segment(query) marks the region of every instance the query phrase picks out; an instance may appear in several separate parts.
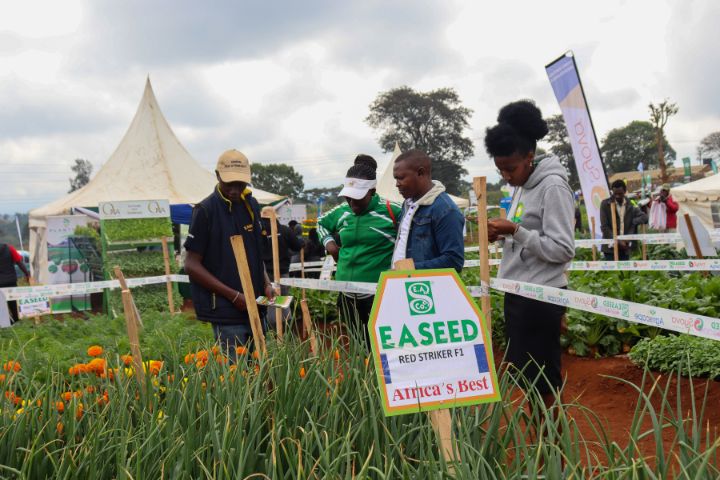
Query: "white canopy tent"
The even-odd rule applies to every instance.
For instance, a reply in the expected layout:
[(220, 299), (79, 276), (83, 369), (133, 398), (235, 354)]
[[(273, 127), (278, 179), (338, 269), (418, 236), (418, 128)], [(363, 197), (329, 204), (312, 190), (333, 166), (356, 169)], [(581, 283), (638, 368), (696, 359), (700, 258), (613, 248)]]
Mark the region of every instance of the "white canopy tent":
[[(31, 211), (29, 220), (31, 261), (36, 275), (42, 283), (46, 273), (47, 253), (46, 230), (48, 216), (70, 214), (72, 207), (97, 207), (100, 202), (157, 199), (167, 199), (171, 205), (197, 203), (211, 193), (217, 182), (214, 172), (206, 169), (196, 162), (178, 140), (161, 111), (148, 78), (146, 82), (144, 93), (132, 122), (117, 148), (107, 161), (87, 185), (80, 189), (48, 204)], [(275, 203), (284, 197), (253, 188), (253, 194), (261, 204)]]
[[(706, 228), (710, 230), (720, 227), (720, 174), (715, 174), (696, 181), (677, 187), (671, 189), (671, 193), (674, 199), (679, 203), (680, 207), (679, 215), (686, 213), (697, 216)], [(716, 220), (713, 219), (713, 205), (715, 210)]]
[[(396, 158), (402, 153), (397, 142), (392, 156), (384, 171), (378, 180), (376, 190), (379, 195), (389, 200), (402, 203), (405, 200), (397, 189), (393, 175), (393, 166)], [(469, 206), (469, 200), (451, 195), (450, 196), (451, 198), (456, 205), (460, 208), (465, 208)]]

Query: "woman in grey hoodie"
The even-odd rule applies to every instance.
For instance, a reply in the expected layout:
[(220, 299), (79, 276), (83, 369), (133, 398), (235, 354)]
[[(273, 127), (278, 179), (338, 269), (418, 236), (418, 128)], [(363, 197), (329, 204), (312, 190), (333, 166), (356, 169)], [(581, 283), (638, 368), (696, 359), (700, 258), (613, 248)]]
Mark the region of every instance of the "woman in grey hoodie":
[[(537, 141), (547, 135), (548, 129), (539, 109), (530, 101), (524, 100), (508, 104), (500, 110), (497, 125), (487, 130), (485, 140), (486, 149), (506, 182), (515, 188), (512, 205), (507, 219), (494, 219), (488, 222), (489, 242), (504, 239), (503, 256), (499, 273), (500, 278), (560, 288), (567, 288), (566, 271), (574, 256), (574, 201), (566, 170), (555, 156), (535, 157)], [(547, 407), (551, 406), (562, 385), (561, 364), (560, 325), (566, 308), (513, 294), (506, 293), (504, 301), (505, 330), (508, 342), (506, 359), (522, 372), (527, 385), (535, 384)]]

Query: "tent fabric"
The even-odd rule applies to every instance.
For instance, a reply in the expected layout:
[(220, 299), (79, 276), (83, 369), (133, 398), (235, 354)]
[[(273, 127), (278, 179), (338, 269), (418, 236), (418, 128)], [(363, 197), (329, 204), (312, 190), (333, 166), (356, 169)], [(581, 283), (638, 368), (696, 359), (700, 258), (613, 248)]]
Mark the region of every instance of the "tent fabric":
[[(211, 193), (217, 182), (214, 173), (197, 163), (178, 140), (161, 111), (148, 77), (143, 96), (130, 126), (114, 152), (88, 184), (76, 191), (30, 212), (30, 249), (35, 272), (41, 272), (39, 280), (43, 281), (47, 259), (45, 230), (48, 216), (68, 214), (72, 207), (97, 207), (99, 202), (157, 199), (166, 199), (173, 205), (197, 203)], [(254, 197), (263, 205), (279, 201), (284, 197), (253, 188)]]
[[(376, 190), (379, 195), (391, 201), (402, 203), (404, 199), (397, 189), (393, 175), (393, 165), (398, 156), (402, 153), (397, 142), (396, 142), (392, 157), (378, 180)], [(460, 208), (467, 208), (470, 202), (466, 199), (450, 195), (451, 198), (456, 205)]]
[(711, 229), (720, 227), (713, 221), (712, 208), (713, 204), (716, 204), (716, 209), (720, 209), (720, 190), (720, 174), (715, 174), (699, 180), (677, 187), (671, 189), (671, 193), (673, 197), (680, 205), (679, 215), (687, 213), (698, 217), (706, 228)]

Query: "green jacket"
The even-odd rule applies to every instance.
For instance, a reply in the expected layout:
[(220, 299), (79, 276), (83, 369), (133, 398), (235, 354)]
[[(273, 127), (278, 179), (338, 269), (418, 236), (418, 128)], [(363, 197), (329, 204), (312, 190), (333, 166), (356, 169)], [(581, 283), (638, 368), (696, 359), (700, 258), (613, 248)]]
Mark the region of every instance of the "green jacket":
[(339, 234), (341, 248), (339, 253), (336, 276), (336, 280), (366, 282), (377, 282), (381, 272), (390, 269), (397, 231), (395, 224), (400, 214), (401, 208), (399, 204), (388, 201), (375, 194), (372, 198), (368, 207), (362, 214), (356, 216), (345, 202), (329, 211), (318, 220), (317, 233), (324, 246), (333, 239), (333, 234)]

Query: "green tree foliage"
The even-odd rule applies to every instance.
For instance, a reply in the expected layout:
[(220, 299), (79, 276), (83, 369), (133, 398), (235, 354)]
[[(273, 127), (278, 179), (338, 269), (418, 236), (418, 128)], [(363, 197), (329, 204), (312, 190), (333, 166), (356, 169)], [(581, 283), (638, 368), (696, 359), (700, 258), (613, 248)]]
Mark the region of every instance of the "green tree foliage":
[(252, 167), (252, 185), (262, 190), (292, 198), (296, 198), (300, 196), (304, 189), (304, 185), (303, 176), (296, 171), (293, 167), (286, 164), (254, 164)]
[(698, 148), (698, 159), (708, 158), (712, 158), (717, 160), (720, 159), (720, 130), (709, 134), (702, 139)]
[(458, 95), (453, 88), (443, 88), (427, 92), (418, 92), (407, 86), (403, 86), (380, 93), (370, 107), (370, 113), (366, 119), (368, 125), (381, 132), (379, 143), (385, 152), (392, 151), (397, 141), (403, 151), (415, 148), (425, 151), (433, 161), (433, 177), (445, 185), (449, 193), (457, 195), (464, 193), (461, 178), (468, 172), (461, 164), (474, 154), (473, 140), (463, 135), (472, 111), (462, 105)]
[(558, 114), (550, 117), (546, 119), (548, 126), (548, 133), (544, 140), (548, 144), (550, 152), (554, 155), (558, 157), (560, 161), (567, 170), (569, 175), (569, 182), (571, 187), (575, 190), (580, 189), (580, 184), (576, 166), (566, 126), (562, 115)]
[(75, 164), (70, 168), (75, 175), (74, 178), (69, 179), (70, 185), (69, 193), (73, 192), (83, 187), (90, 181), (90, 177), (92, 173), (93, 167), (90, 161), (83, 159), (75, 159)]
[(666, 154), (665, 155), (664, 143), (659, 139), (664, 139), (664, 129), (670, 117), (676, 115), (679, 109), (677, 105), (667, 99), (657, 104), (649, 103), (650, 119), (655, 130), (658, 162), (661, 172), (660, 178), (663, 183), (667, 182), (669, 178), (667, 171)]
[[(601, 149), (608, 174), (630, 171), (635, 171), (640, 161), (642, 161), (646, 170), (658, 168), (657, 143), (655, 129), (651, 123), (646, 121), (633, 121), (625, 126), (611, 130), (602, 141)], [(676, 158), (676, 153), (663, 134), (664, 152), (665, 158), (671, 162)]]

